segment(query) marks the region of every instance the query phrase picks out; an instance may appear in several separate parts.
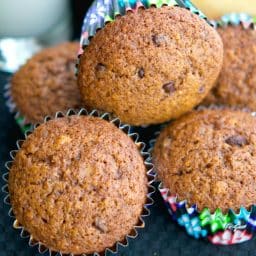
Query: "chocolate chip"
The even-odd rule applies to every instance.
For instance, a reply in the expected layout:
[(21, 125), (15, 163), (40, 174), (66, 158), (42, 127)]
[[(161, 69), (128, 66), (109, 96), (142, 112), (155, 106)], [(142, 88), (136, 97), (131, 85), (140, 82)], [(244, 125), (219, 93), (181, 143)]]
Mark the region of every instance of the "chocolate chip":
[(175, 92), (176, 91), (175, 84), (172, 80), (171, 82), (164, 84), (163, 87), (162, 87), (165, 92), (166, 93), (171, 94)]
[(178, 176), (182, 176), (183, 174), (183, 170), (178, 170), (177, 174)]
[(97, 217), (96, 216), (95, 222), (94, 220), (93, 227), (94, 225), (96, 229), (97, 229), (102, 233), (107, 233), (108, 230), (102, 219), (101, 219)]
[(152, 40), (155, 46), (160, 47), (163, 42), (165, 42), (165, 36), (163, 35), (153, 35), (152, 38)]
[(177, 173), (175, 173), (175, 175), (182, 176), (183, 175), (192, 173), (192, 171), (191, 170), (187, 170), (179, 169)]
[(213, 164), (210, 163), (206, 164), (207, 165), (204, 167), (208, 169), (212, 167), (212, 165)]
[(116, 180), (120, 180), (121, 179), (123, 174), (121, 170), (119, 169), (118, 169), (115, 174), (115, 178)]
[(53, 155), (50, 155), (46, 157), (43, 161), (49, 166), (55, 165), (53, 164), (55, 163)]
[(47, 224), (49, 222), (44, 218), (42, 218), (42, 221)]
[(203, 86), (201, 86), (198, 91), (200, 93), (204, 93), (205, 91), (205, 87)]
[(138, 75), (141, 79), (145, 76), (145, 72), (143, 68), (140, 68), (138, 71)]
[(240, 147), (244, 146), (248, 144), (248, 140), (243, 136), (239, 135), (236, 135), (232, 136), (225, 140), (226, 143), (232, 146), (238, 146)]
[(106, 67), (104, 64), (100, 63), (98, 63), (95, 68), (97, 72), (100, 72), (105, 71)]

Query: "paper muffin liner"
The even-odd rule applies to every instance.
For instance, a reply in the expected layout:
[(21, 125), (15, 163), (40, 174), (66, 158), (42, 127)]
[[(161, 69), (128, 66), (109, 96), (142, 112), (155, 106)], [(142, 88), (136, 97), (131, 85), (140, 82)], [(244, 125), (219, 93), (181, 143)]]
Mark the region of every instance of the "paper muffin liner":
[(112, 22), (119, 16), (123, 16), (129, 12), (137, 12), (141, 8), (146, 9), (152, 7), (160, 8), (164, 6), (177, 6), (188, 9), (193, 13), (197, 15), (201, 18), (206, 20), (212, 26), (211, 22), (207, 20), (206, 16), (198, 9), (188, 0), (95, 0), (92, 5), (89, 9), (85, 16), (83, 23), (81, 36), (80, 41), (80, 46), (79, 56), (83, 53), (83, 49), (90, 44), (91, 37), (94, 37), (98, 30), (102, 29), (107, 23)]
[[(207, 208), (205, 208), (200, 212), (196, 204), (190, 205), (188, 204), (187, 200), (179, 200), (178, 195), (172, 193), (170, 189), (166, 188), (157, 175), (157, 170), (155, 170), (156, 179), (158, 182), (158, 189), (172, 220), (185, 229), (188, 235), (196, 239), (204, 239), (215, 245), (230, 245), (242, 243), (252, 239), (256, 231), (256, 205), (252, 205), (249, 210), (242, 206), (240, 207), (239, 211), (234, 211), (233, 209), (229, 209), (227, 213), (223, 213), (221, 209), (219, 208), (212, 212)], [(149, 153), (152, 153), (157, 138), (160, 134), (160, 130), (155, 133), (154, 139), (150, 141), (150, 146)], [(200, 106), (197, 110), (210, 109), (219, 109), (228, 108), (223, 106), (212, 105), (209, 107)], [(250, 112), (252, 116), (256, 117), (256, 112)], [(248, 109), (244, 109), (244, 111), (248, 111)], [(165, 124), (162, 128), (166, 126)]]
[(228, 13), (230, 14), (226, 14), (221, 17), (221, 19), (224, 23), (228, 23), (230, 22), (234, 24), (239, 24), (241, 21), (247, 23), (255, 22), (254, 18), (250, 15), (246, 13)]
[[(108, 113), (102, 113), (96, 110), (89, 112), (83, 108), (78, 111), (71, 109), (66, 112), (57, 112), (54, 117), (46, 116), (43, 123), (45, 123), (50, 120), (72, 115), (83, 116), (91, 116), (100, 118), (114, 124), (118, 128), (128, 135), (134, 142), (139, 150), (142, 157), (143, 157), (145, 166), (147, 170), (148, 186), (148, 192), (146, 201), (144, 206), (143, 211), (136, 225), (124, 239), (123, 241), (117, 241), (115, 245), (110, 248), (106, 248), (104, 252), (95, 252), (91, 254), (80, 254), (79, 256), (100, 256), (107, 255), (109, 252), (113, 254), (117, 253), (120, 246), (123, 247), (128, 247), (130, 239), (135, 239), (138, 235), (138, 230), (145, 228), (145, 223), (144, 219), (150, 215), (150, 206), (152, 206), (154, 202), (152, 195), (155, 191), (155, 189), (152, 184), (153, 184), (155, 180), (155, 176), (153, 170), (153, 165), (150, 160), (150, 154), (144, 150), (146, 146), (144, 142), (139, 142), (139, 135), (136, 133), (130, 133), (130, 126), (125, 124), (121, 123), (120, 119), (113, 117)], [(10, 152), (11, 161), (6, 162), (5, 167), (7, 171), (2, 177), (6, 184), (2, 188), (2, 192), (6, 194), (4, 199), (4, 203), (9, 206), (9, 210), (8, 215), (14, 219), (13, 228), (20, 230), (20, 238), (27, 238), (29, 246), (32, 247), (37, 246), (39, 253), (47, 253), (51, 256), (59, 255), (57, 256), (78, 256), (77, 254), (64, 254), (60, 252), (53, 251), (45, 245), (39, 241), (35, 240), (33, 236), (27, 232), (25, 228), (21, 225), (15, 217), (11, 207), (10, 198), (8, 187), (8, 182), (9, 172), (16, 155), (20, 148), (22, 144), (25, 140), (18, 140), (16, 144), (16, 149)], [(37, 124), (33, 126), (32, 125), (30, 130), (25, 132), (25, 139), (33, 132), (35, 128), (41, 124)]]
[[(9, 81), (4, 87), (4, 97), (6, 101), (6, 105), (9, 111), (14, 117), (15, 120), (17, 124), (20, 128), (23, 133), (25, 133), (30, 130), (33, 129), (34, 124), (27, 120), (26, 117), (21, 114), (18, 109), (12, 97), (11, 92), (11, 84)], [(112, 119), (117, 118), (117, 116), (112, 113), (109, 113), (109, 116), (110, 114)], [(130, 132), (132, 132), (134, 131), (134, 127), (130, 126)], [(103, 114), (106, 112), (98, 110), (99, 114)], [(80, 110), (75, 110), (78, 111)]]
[(244, 29), (255, 29), (255, 25), (256, 19), (249, 15), (250, 14), (242, 13), (228, 13), (230, 14), (226, 14), (219, 19), (220, 20), (214, 20), (210, 22), (217, 28), (219, 27), (234, 26), (242, 25)]
[(19, 111), (12, 97), (11, 92), (11, 82), (9, 81), (4, 87), (4, 96), (6, 103), (6, 105), (10, 113), (13, 115), (16, 122), (21, 129), (23, 133), (31, 129), (32, 125)]

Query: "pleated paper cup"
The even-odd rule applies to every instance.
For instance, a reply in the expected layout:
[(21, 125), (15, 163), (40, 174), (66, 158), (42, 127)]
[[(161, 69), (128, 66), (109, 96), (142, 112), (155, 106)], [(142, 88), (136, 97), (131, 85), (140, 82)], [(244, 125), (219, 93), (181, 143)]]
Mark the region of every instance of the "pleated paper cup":
[[(91, 254), (79, 254), (82, 256), (91, 255), (96, 256), (109, 255), (108, 253), (116, 254), (120, 246), (123, 247), (128, 247), (130, 239), (135, 239), (138, 235), (138, 230), (145, 228), (145, 218), (150, 215), (150, 207), (154, 202), (152, 198), (152, 194), (156, 191), (152, 185), (155, 180), (155, 176), (153, 170), (153, 166), (150, 160), (150, 154), (145, 151), (145, 143), (139, 141), (139, 134), (130, 132), (130, 126), (122, 123), (118, 118), (114, 117), (107, 113), (102, 113), (96, 110), (89, 112), (84, 109), (77, 111), (70, 109), (65, 113), (61, 112), (57, 112), (54, 117), (46, 117), (43, 123), (49, 122), (49, 120), (61, 118), (74, 115), (81, 116), (90, 116), (99, 118), (111, 123), (128, 135), (134, 142), (138, 149), (141, 155), (144, 160), (144, 164), (147, 170), (148, 185), (148, 189), (147, 198), (141, 215), (137, 223), (130, 232), (131, 233), (127, 234), (123, 241), (118, 241), (114, 246), (110, 248), (106, 248), (104, 252), (95, 252)], [(9, 172), (12, 166), (14, 160), (17, 153), (20, 149), (24, 140), (18, 140), (16, 144), (17, 148), (10, 152), (11, 161), (8, 161), (5, 166), (8, 171), (3, 175), (3, 179), (6, 184), (2, 188), (2, 190), (6, 195), (4, 199), (4, 203), (10, 207), (8, 215), (14, 219), (13, 228), (20, 231), (20, 237), (28, 239), (29, 246), (34, 247), (35, 245), (40, 253), (44, 253), (48, 252), (51, 256), (55, 255), (66, 256), (75, 256), (75, 254), (64, 254), (60, 252), (53, 251), (41, 242), (36, 240), (33, 235), (29, 233), (15, 217), (11, 207), (10, 198), (8, 187), (8, 182)], [(29, 135), (41, 124), (35, 124), (31, 129), (25, 133), (25, 140)]]
[(186, 0), (95, 0), (90, 8), (86, 14), (83, 22), (81, 38), (80, 39), (80, 47), (79, 55), (83, 54), (83, 49), (90, 44), (90, 40), (94, 37), (98, 30), (102, 29), (106, 24), (110, 22), (114, 22), (117, 17), (126, 15), (129, 12), (137, 12), (141, 8), (146, 9), (152, 7), (160, 8), (164, 6), (178, 6), (189, 10), (203, 19), (207, 19), (205, 15), (193, 5), (190, 1)]
[(23, 133), (31, 129), (32, 125), (19, 111), (14, 101), (13, 100), (11, 93), (11, 85), (9, 81), (4, 87), (4, 96), (6, 103), (6, 105), (10, 113), (13, 115), (16, 122), (21, 129)]
[[(241, 206), (239, 210), (237, 211), (230, 209), (225, 213), (219, 208), (212, 212), (206, 207), (200, 212), (195, 201), (193, 205), (189, 205), (187, 200), (179, 200), (178, 194), (172, 193), (171, 189), (165, 187), (163, 181), (161, 181), (157, 175), (157, 169), (155, 169), (158, 183), (158, 189), (165, 205), (173, 221), (183, 228), (184, 228), (188, 235), (196, 239), (201, 239), (206, 240), (215, 245), (231, 245), (245, 242), (251, 239), (255, 236), (256, 228), (256, 204), (254, 204), (248, 209)], [(160, 134), (162, 129), (167, 125), (163, 125), (161, 130), (157, 131), (154, 135), (155, 139), (151, 140), (149, 152), (152, 154), (157, 138)], [(197, 111), (207, 109), (223, 109), (228, 107), (218, 105), (212, 105), (209, 107), (201, 106), (197, 108)], [(227, 109), (239, 110), (238, 109), (251, 113), (252, 116), (256, 117), (256, 112), (251, 112), (247, 109), (233, 108)]]

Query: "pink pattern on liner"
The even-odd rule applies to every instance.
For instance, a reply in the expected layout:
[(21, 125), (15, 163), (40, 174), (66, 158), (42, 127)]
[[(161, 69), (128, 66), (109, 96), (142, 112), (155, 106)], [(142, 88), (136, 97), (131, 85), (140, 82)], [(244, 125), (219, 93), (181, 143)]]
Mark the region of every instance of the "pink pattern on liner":
[(159, 189), (162, 196), (165, 202), (167, 202), (169, 204), (172, 211), (175, 212), (177, 211), (177, 207), (176, 205), (177, 201), (177, 197), (173, 195), (169, 196), (168, 197), (169, 190), (165, 188), (161, 188), (163, 189)]
[(235, 244), (242, 243), (251, 239), (252, 238), (252, 234), (247, 233), (247, 231), (245, 230), (237, 230), (233, 232), (230, 230), (226, 230), (223, 232), (219, 232), (216, 234), (212, 236), (208, 236), (209, 241), (214, 244), (217, 245), (230, 245)]

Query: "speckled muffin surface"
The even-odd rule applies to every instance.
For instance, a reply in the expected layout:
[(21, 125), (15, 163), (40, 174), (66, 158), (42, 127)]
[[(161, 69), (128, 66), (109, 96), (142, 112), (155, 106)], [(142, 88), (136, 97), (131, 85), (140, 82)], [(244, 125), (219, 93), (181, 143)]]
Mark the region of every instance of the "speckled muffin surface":
[(77, 80), (75, 76), (75, 64), (79, 47), (79, 43), (75, 42), (66, 42), (50, 48), (47, 48), (35, 55), (23, 66), (14, 75), (11, 81), (11, 93), (13, 100), (16, 105), (18, 110), (31, 123), (42, 122), (45, 116), (54, 114), (58, 111), (64, 111), (70, 108), (80, 108), (82, 105), (80, 95), (77, 84)]
[(80, 59), (78, 82), (82, 95), (87, 107), (96, 108), (115, 113), (124, 122), (136, 125), (160, 123), (179, 116), (189, 110), (202, 101), (216, 80), (222, 64), (223, 50), (221, 39), (215, 30), (204, 20), (187, 10), (177, 7), (164, 7), (147, 9), (125, 15), (106, 25), (102, 30), (98, 31), (84, 51)]
[(53, 250), (76, 254), (98, 252), (104, 251), (106, 247), (111, 247), (118, 241), (122, 241), (131, 231), (135, 225), (139, 223), (139, 219), (146, 201), (147, 185), (146, 167), (136, 145), (126, 134), (112, 124), (98, 118), (81, 116), (74, 116), (50, 121), (38, 127), (25, 141), (16, 156), (9, 175), (9, 185), (10, 197), (14, 213), (17, 219), (34, 238)]
[(216, 85), (205, 100), (205, 104), (218, 103), (233, 106), (250, 107), (253, 111), (256, 107), (256, 57), (255, 59), (256, 51), (256, 30), (251, 28), (245, 29), (242, 25), (236, 26), (229, 25), (227, 26), (218, 28), (218, 31), (222, 38), (224, 46), (224, 61), (222, 70), (220, 76)]
[(199, 210), (209, 208), (212, 212), (219, 208), (225, 212), (230, 208), (237, 210), (242, 206), (249, 208), (253, 204), (255, 204), (256, 192), (255, 188), (256, 176), (256, 119), (248, 112), (227, 110), (205, 110), (188, 114), (166, 127), (161, 133), (156, 143), (153, 154), (153, 161), (160, 180), (163, 182), (163, 186), (169, 189), (171, 193), (177, 194), (179, 200), (188, 200), (189, 205), (197, 204)]

